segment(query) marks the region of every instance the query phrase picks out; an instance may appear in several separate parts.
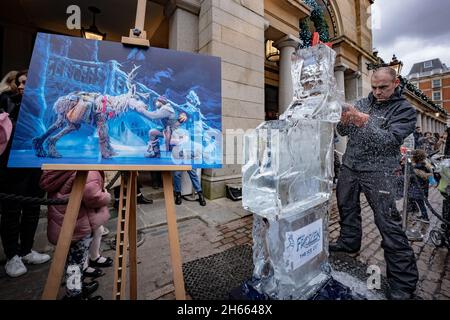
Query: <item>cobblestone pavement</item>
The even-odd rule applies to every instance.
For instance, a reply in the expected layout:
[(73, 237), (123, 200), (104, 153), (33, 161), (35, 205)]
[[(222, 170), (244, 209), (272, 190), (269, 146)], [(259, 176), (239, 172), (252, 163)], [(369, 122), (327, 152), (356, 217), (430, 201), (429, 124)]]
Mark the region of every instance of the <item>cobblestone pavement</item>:
[[(450, 255), (447, 248), (436, 248), (432, 243), (428, 236), (430, 231), (438, 225), (438, 219), (429, 213), (431, 222), (429, 226), (418, 224), (425, 236), (423, 241), (419, 242), (411, 242), (416, 256), (419, 273), (419, 281), (417, 289), (417, 295), (427, 300), (446, 300), (450, 299)], [(374, 222), (373, 213), (364, 197), (361, 202), (363, 227), (363, 239), (360, 254), (356, 258), (358, 261), (367, 265), (374, 265), (379, 266), (384, 276), (386, 275), (383, 251), (380, 246), (381, 242), (381, 236)], [(251, 245), (251, 228), (252, 216), (220, 226), (218, 229), (221, 237), (218, 247), (224, 249), (247, 242)], [(329, 235), (330, 241), (336, 241), (339, 235), (339, 216), (335, 197), (333, 197), (331, 208), (329, 224)], [(429, 200), (435, 210), (440, 214), (442, 205), (442, 198), (438, 191), (434, 189), (430, 191)]]
[[(425, 235), (423, 241), (417, 242), (411, 242), (416, 256), (419, 273), (419, 281), (417, 289), (417, 295), (427, 300), (446, 300), (450, 299), (450, 255), (447, 248), (436, 248), (432, 243), (428, 236), (430, 231), (438, 225), (438, 219), (429, 213), (431, 222), (430, 225), (419, 225), (422, 231)], [(356, 257), (358, 261), (367, 265), (374, 265), (379, 266), (384, 276), (386, 275), (383, 251), (380, 246), (381, 242), (381, 237), (374, 222), (373, 213), (367, 202), (363, 197), (361, 202), (363, 227), (363, 237), (360, 255)], [(216, 246), (221, 250), (245, 243), (252, 244), (251, 235), (252, 216), (247, 217), (218, 227), (219, 235), (217, 239)], [(339, 235), (339, 216), (335, 197), (333, 197), (330, 214), (329, 227), (329, 235), (330, 241), (336, 241)], [(442, 197), (436, 189), (430, 189), (430, 193), (429, 200), (435, 210), (440, 214), (442, 205)]]
[[(429, 232), (439, 224), (438, 219), (429, 212), (431, 222), (430, 225), (418, 223), (418, 227), (425, 236), (422, 242), (411, 242), (416, 256), (419, 273), (419, 281), (417, 289), (417, 295), (427, 300), (435, 299), (438, 300), (446, 300), (450, 299), (450, 256), (447, 248), (436, 248), (429, 238)], [(383, 275), (385, 275), (385, 264), (383, 252), (380, 246), (381, 242), (381, 237), (374, 222), (372, 211), (366, 201), (362, 201), (363, 240), (360, 255), (356, 258), (360, 261), (368, 265), (376, 265), (380, 267)], [(336, 205), (336, 200), (334, 200), (329, 221), (330, 240), (335, 241), (339, 234), (339, 216)], [(442, 202), (442, 197), (436, 189), (430, 189), (429, 201), (435, 210), (441, 214)]]
[[(242, 244), (252, 244), (252, 238), (251, 234), (253, 217), (249, 215), (239, 217), (233, 212), (233, 221), (221, 223), (222, 217), (215, 218), (216, 223), (205, 221), (203, 214), (191, 217), (178, 222), (183, 263), (211, 255)], [(138, 299), (174, 299), (174, 289), (172, 281), (172, 277), (167, 229), (165, 225), (142, 229), (145, 241), (138, 249)], [(417, 293), (425, 299), (432, 299), (445, 300), (450, 299), (450, 257), (447, 248), (435, 248), (426, 234), (424, 242), (414, 242), (412, 245), (417, 257), (420, 276)], [(0, 268), (0, 299), (40, 299), (50, 264), (38, 266), (30, 266), (28, 274), (16, 279), (11, 279), (5, 275), (4, 268)], [(385, 275), (385, 266), (382, 249), (380, 247), (380, 236), (373, 220), (373, 214), (366, 201), (362, 200), (363, 241), (360, 255), (355, 258), (366, 265), (378, 265)], [(113, 287), (113, 269), (105, 269), (106, 275), (97, 279), (101, 285), (96, 294), (100, 294), (106, 299), (111, 299)], [(331, 241), (336, 240), (339, 234), (339, 218), (336, 206), (336, 200), (333, 198), (329, 223), (329, 236)], [(430, 201), (436, 211), (440, 212), (442, 199), (439, 193), (435, 190), (430, 190)], [(102, 245), (104, 251), (104, 255), (114, 257), (114, 252), (108, 245), (108, 241), (112, 238), (106, 238)], [(219, 203), (221, 209), (225, 206), (232, 208), (238, 208), (239, 204), (222, 198)], [(200, 209), (197, 203), (188, 205), (191, 210)], [(432, 216), (430, 228), (437, 224), (437, 219)], [(218, 204), (208, 202), (209, 209), (217, 208)], [(62, 295), (64, 290), (59, 290)]]

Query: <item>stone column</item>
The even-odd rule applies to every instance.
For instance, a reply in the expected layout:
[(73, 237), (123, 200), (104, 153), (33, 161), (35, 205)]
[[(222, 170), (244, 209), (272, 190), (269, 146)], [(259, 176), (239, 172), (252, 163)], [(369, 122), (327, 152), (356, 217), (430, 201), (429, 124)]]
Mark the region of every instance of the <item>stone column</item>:
[(222, 121), (224, 164), (221, 169), (204, 169), (202, 173), (202, 185), (204, 194), (210, 199), (226, 197), (226, 184), (240, 184), (242, 180), (242, 165), (243, 135), (246, 130), (255, 128), (263, 122), (265, 117), (264, 106), (264, 64), (265, 60), (264, 47), (264, 31), (267, 26), (264, 16), (264, 1), (233, 1), (201, 0), (201, 9), (199, 15), (199, 53), (222, 57)]
[(428, 116), (427, 119), (427, 131), (432, 132), (432, 121), (431, 117)]
[(417, 117), (416, 126), (420, 127), (422, 130), (423, 132), (422, 119), (422, 114), (418, 109), (417, 112)]
[(338, 90), (343, 91), (345, 96), (345, 77), (344, 73), (347, 68), (345, 65), (339, 65), (334, 68), (334, 73), (336, 80)]
[(165, 6), (164, 13), (169, 19), (169, 49), (192, 52), (198, 52), (199, 48), (199, 19), (198, 15), (200, 11), (200, 4), (195, 0), (172, 0)]
[[(344, 73), (347, 68), (347, 67), (343, 65), (340, 65), (335, 67), (335, 73), (334, 73), (336, 80), (338, 90), (342, 91), (344, 94), (344, 99), (346, 99), (345, 84), (345, 77)], [(345, 152), (347, 143), (347, 137), (343, 137), (338, 134), (338, 141), (335, 145), (335, 148), (338, 152), (340, 160), (342, 160), (342, 156)]]
[(291, 35), (287, 35), (274, 43), (274, 46), (280, 50), (279, 75), (279, 114), (281, 115), (288, 107), (292, 101), (293, 97), (293, 88), (291, 71), (292, 57), (300, 41), (299, 39)]
[[(361, 98), (361, 94), (362, 90), (360, 82), (361, 82), (362, 73), (359, 71), (353, 71), (353, 72), (344, 78), (345, 88), (345, 97), (347, 101), (354, 101), (360, 98)], [(346, 68), (347, 67), (341, 65), (335, 68), (335, 78), (337, 76), (341, 77), (340, 72), (336, 70), (336, 68), (342, 68), (342, 67)]]

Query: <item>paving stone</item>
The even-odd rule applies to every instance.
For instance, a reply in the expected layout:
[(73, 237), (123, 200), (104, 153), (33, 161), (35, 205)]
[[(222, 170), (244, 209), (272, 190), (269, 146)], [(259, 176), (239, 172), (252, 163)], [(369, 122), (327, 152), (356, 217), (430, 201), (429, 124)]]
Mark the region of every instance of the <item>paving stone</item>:
[(438, 288), (440, 284), (429, 281), (424, 281), (421, 286), (421, 289), (425, 292), (430, 294), (434, 294)]

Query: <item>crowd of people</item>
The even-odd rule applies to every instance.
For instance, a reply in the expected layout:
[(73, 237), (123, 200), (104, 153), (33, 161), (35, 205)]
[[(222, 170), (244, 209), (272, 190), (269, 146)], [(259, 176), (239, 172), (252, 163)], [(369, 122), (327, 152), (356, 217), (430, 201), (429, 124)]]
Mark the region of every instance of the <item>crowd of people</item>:
[[(429, 188), (434, 187), (441, 191), (444, 184), (448, 184), (447, 177), (440, 174), (434, 165), (431, 160), (433, 156), (440, 157), (449, 156), (448, 151), (447, 142), (448, 132), (446, 131), (440, 134), (438, 133), (425, 132), (423, 135), (420, 127), (416, 127), (414, 133), (414, 149), (412, 153), (412, 167), (413, 171), (410, 181), (408, 193), (408, 213), (417, 214), (419, 220), (425, 223), (429, 223), (429, 217), (425, 202), (428, 198)], [(444, 216), (449, 215), (445, 212), (443, 212)], [(445, 198), (444, 192), (441, 192)]]
[(444, 154), (448, 134), (447, 131), (440, 134), (436, 132), (434, 133), (428, 132), (422, 133), (421, 127), (417, 126), (413, 134), (414, 138), (414, 143), (415, 149), (420, 149), (425, 151), (428, 157), (436, 153)]

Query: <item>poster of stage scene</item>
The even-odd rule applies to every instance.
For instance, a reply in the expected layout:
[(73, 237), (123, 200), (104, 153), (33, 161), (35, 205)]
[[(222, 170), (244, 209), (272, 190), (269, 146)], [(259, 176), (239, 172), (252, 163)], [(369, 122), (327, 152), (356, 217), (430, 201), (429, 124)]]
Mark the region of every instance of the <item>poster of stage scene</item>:
[(148, 48), (127, 47), (120, 43), (88, 40), (80, 38), (39, 33), (36, 40), (9, 161), (8, 167), (39, 167), (43, 164), (167, 165), (191, 165), (195, 168), (220, 168), (222, 161), (221, 108), (221, 65), (220, 58), (210, 56), (157, 48)]

